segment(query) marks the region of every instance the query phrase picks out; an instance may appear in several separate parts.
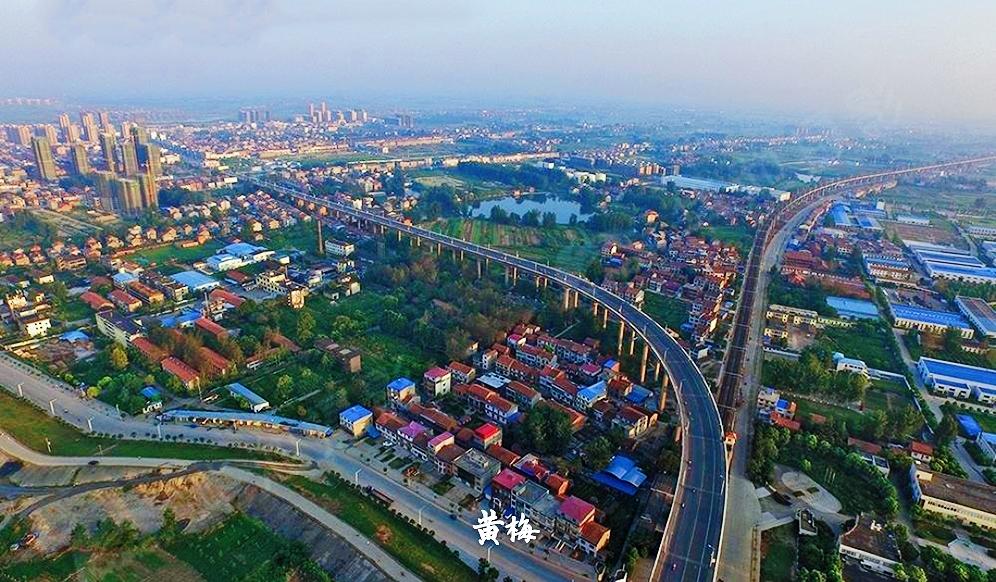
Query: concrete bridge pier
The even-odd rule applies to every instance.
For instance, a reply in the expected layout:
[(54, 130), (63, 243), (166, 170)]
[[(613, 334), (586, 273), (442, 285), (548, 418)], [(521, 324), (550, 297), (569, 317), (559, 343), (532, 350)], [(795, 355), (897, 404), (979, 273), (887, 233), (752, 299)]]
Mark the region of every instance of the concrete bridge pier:
[(640, 384), (643, 385), (646, 381), (646, 376), (649, 353), (649, 344), (644, 341), (641, 359), (640, 374)]
[(518, 273), (518, 268), (514, 266), (512, 268), (512, 281), (513, 285), (517, 285)]
[(397, 233), (397, 241), (400, 242), (401, 242), (402, 238), (402, 234), (401, 230), (398, 230)]
[(617, 346), (617, 354), (622, 357), (623, 349), (623, 342), (625, 330), (626, 325), (624, 321), (620, 318), (619, 326)]
[(599, 313), (599, 305), (597, 302), (593, 302), (593, 318), (597, 320)]
[(477, 278), (480, 279), (482, 278), (482, 262), (479, 260), (476, 261), (477, 269)]
[(579, 292), (575, 290), (574, 292), (573, 290), (573, 306), (575, 309), (579, 307), (580, 301), (580, 297)]
[(669, 376), (666, 373), (662, 375), (661, 386), (660, 391), (658, 397), (658, 411), (662, 413), (665, 408), (667, 400), (667, 395), (670, 384)]
[(566, 311), (570, 308), (570, 289), (565, 287), (564, 289), (563, 302), (563, 310)]
[(602, 313), (602, 322), (601, 326), (603, 330), (607, 328), (609, 312), (607, 308), (608, 307), (604, 307)]
[(631, 333), (629, 348), (628, 352), (629, 356), (633, 356), (635, 351), (635, 346), (637, 335), (636, 331), (634, 328)]

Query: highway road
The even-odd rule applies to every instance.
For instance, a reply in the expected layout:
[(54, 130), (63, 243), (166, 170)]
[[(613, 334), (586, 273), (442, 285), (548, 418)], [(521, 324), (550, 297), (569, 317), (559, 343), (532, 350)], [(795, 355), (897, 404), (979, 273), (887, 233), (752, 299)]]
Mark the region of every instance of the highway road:
[(689, 356), (660, 324), (628, 302), (588, 280), (547, 265), (403, 223), (385, 216), (307, 194), (279, 184), (253, 180), (258, 186), (304, 202), (322, 206), (350, 218), (386, 228), (480, 258), (490, 260), (523, 273), (544, 277), (606, 308), (646, 342), (657, 359), (661, 361), (675, 391), (683, 429), (682, 461), (674, 505), (669, 515), (660, 549), (655, 561), (654, 578), (665, 580), (707, 581), (715, 579), (726, 504), (726, 454), (719, 412), (709, 386)]

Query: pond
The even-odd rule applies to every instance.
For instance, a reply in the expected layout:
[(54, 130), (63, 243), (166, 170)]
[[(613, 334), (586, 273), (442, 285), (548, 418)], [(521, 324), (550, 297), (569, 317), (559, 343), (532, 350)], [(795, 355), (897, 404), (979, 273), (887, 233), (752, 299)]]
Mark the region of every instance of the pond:
[(570, 224), (571, 215), (575, 216), (578, 222), (584, 222), (593, 215), (582, 212), (580, 203), (570, 199), (544, 194), (532, 194), (534, 195), (516, 197), (510, 196), (482, 201), (472, 206), (470, 212), (471, 216), (477, 218), (487, 218), (491, 216), (492, 209), (497, 207), (510, 214), (514, 213), (521, 217), (533, 210), (537, 210), (541, 215), (548, 212), (554, 214), (558, 225)]

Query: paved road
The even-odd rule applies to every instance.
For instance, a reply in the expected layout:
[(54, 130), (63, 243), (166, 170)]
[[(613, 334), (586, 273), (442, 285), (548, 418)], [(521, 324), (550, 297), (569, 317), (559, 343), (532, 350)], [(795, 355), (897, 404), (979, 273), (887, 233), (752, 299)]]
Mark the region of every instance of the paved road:
[(481, 258), (485, 258), (527, 274), (544, 277), (606, 308), (638, 334), (649, 346), (655, 357), (662, 362), (675, 390), (683, 428), (682, 462), (675, 498), (675, 506), (670, 513), (655, 564), (655, 577), (667, 580), (713, 580), (716, 576), (715, 566), (720, 545), (726, 500), (726, 454), (719, 414), (713, 395), (702, 375), (689, 356), (657, 322), (623, 299), (585, 279), (540, 263), (399, 222), (382, 215), (360, 210), (272, 183), (256, 182), (260, 186), (303, 201), (326, 207), (343, 215), (393, 230)]
[[(763, 356), (762, 341), (748, 341), (743, 376), (745, 391), (744, 397), (747, 409), (737, 416), (736, 427), (738, 438), (733, 454), (733, 460), (730, 471), (730, 505), (739, 509), (726, 515), (726, 532), (721, 553), (723, 557), (719, 569), (719, 577), (724, 580), (751, 580), (755, 578), (757, 561), (751, 558), (754, 551), (752, 530), (761, 519), (761, 509), (753, 482), (745, 476), (753, 432), (754, 416), (752, 412)], [(780, 230), (762, 255), (758, 283), (758, 291), (754, 296), (754, 304), (752, 312), (759, 315), (752, 318), (749, 339), (763, 337), (764, 316), (767, 304), (767, 286), (769, 282), (771, 267), (777, 263), (790, 237), (798, 226), (820, 203), (813, 203)]]
[[(476, 570), (478, 558), (486, 556), (485, 549), (478, 544), (476, 533), (469, 522), (450, 520), (449, 512), (435, 505), (430, 495), (421, 494), (337, 450), (332, 439), (300, 439), (301, 456), (316, 463), (323, 470), (333, 470), (347, 478), (357, 477), (358, 484), (375, 487), (396, 501), (393, 508), (416, 520), (421, 509), (424, 524), (435, 530), (437, 539), (446, 540), (450, 547), (459, 550), (462, 560)], [(142, 439), (157, 436), (157, 428), (151, 420), (140, 417), (121, 418), (114, 408), (98, 401), (81, 399), (66, 385), (4, 354), (0, 354), (0, 385), (17, 395), (17, 385), (21, 384), (25, 398), (47, 411), (52, 398), (57, 416), (86, 432), (87, 419), (91, 419), (95, 431)], [(591, 567), (568, 559), (547, 561), (541, 555), (534, 555), (505, 544), (491, 551), (492, 565), (513, 579), (547, 581), (592, 579)], [(164, 423), (158, 427), (164, 437), (205, 438), (208, 444), (247, 446), (294, 455), (296, 438), (290, 434), (245, 430), (212, 429)], [(195, 462), (185, 460), (105, 457), (54, 457), (38, 453), (0, 433), (0, 449), (39, 465), (86, 465), (93, 459), (106, 466), (130, 466), (183, 468)]]

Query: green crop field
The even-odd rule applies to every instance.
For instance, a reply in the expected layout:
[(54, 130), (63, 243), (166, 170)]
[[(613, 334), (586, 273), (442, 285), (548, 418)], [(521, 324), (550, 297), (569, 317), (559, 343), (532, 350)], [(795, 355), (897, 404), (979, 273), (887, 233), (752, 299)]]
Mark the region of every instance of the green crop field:
[(222, 242), (215, 240), (210, 240), (201, 245), (188, 248), (178, 248), (173, 245), (167, 245), (155, 248), (140, 250), (130, 255), (131, 259), (144, 263), (167, 264), (172, 262), (183, 263), (189, 263), (204, 259), (214, 254), (223, 246)]
[(235, 513), (219, 526), (207, 532), (182, 536), (175, 542), (166, 546), (169, 552), (195, 569), (206, 582), (224, 582), (251, 579), (268, 569), (273, 558), (288, 542), (256, 520), (241, 513)]

